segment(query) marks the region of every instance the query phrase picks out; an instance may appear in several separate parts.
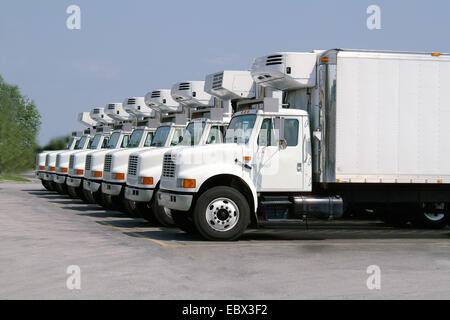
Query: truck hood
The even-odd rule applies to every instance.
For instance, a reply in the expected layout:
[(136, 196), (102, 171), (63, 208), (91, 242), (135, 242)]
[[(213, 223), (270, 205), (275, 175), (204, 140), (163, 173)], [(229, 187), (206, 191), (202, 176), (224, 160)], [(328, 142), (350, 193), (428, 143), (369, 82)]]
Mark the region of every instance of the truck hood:
[(82, 150), (84, 151), (77, 152), (73, 154), (74, 158), (73, 167), (71, 168), (76, 169), (85, 169), (86, 156), (91, 153), (96, 151), (94, 150)]
[(102, 150), (95, 151), (91, 153), (90, 154), (91, 162), (90, 167), (90, 171), (103, 171), (104, 165), (105, 155), (110, 152), (115, 151), (115, 149), (104, 149)]
[[(86, 152), (87, 150), (70, 150), (72, 151), (67, 151), (58, 153), (57, 156), (58, 159), (55, 160), (57, 160), (56, 167), (61, 168), (68, 168), (69, 164), (70, 156), (73, 154), (81, 153), (82, 152)], [(92, 151), (93, 150), (88, 150), (90, 151)]]

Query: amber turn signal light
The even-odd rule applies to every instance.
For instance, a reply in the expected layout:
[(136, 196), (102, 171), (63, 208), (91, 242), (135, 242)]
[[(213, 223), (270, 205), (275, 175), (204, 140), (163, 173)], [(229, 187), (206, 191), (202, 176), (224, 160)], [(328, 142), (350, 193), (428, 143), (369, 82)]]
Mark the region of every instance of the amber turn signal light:
[(84, 171), (85, 170), (79, 169), (76, 170), (76, 175), (83, 175)]
[(124, 173), (115, 173), (115, 180), (124, 180), (125, 176), (124, 177)]
[(102, 177), (102, 171), (94, 171), (93, 173), (93, 177), (100, 178)]
[(153, 177), (143, 177), (142, 180), (142, 184), (147, 185), (152, 185), (153, 183)]
[(196, 186), (196, 180), (194, 179), (183, 179), (183, 188), (195, 188)]

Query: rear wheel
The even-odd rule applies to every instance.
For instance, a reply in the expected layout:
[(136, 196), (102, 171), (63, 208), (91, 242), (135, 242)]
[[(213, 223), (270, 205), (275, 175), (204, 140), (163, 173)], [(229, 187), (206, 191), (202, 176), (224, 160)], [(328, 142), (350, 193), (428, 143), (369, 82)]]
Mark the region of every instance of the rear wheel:
[(203, 193), (198, 199), (194, 209), (193, 216), (195, 226), (203, 237), (209, 240), (235, 240), (241, 236), (247, 228), (250, 222), (250, 210), (246, 198), (237, 190), (233, 188), (225, 186), (221, 186), (212, 188)]
[(68, 189), (66, 184), (64, 183), (62, 184), (58, 183), (54, 183), (56, 191), (60, 194), (64, 194), (62, 195), (68, 194)]
[(441, 229), (445, 227), (449, 222), (449, 217), (448, 208), (447, 204), (443, 203), (422, 203), (419, 207), (415, 213), (414, 217), (413, 222), (415, 226), (424, 228), (433, 229)]
[(192, 213), (173, 210), (171, 210), (171, 216), (173, 220), (176, 227), (189, 234), (193, 234), (198, 233), (193, 220)]

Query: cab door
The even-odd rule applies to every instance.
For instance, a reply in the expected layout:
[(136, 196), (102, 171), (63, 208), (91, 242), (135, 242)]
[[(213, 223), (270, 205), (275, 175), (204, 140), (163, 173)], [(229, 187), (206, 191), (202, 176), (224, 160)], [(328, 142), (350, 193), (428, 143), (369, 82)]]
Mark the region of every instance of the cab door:
[[(276, 192), (303, 191), (304, 187), (304, 182), (303, 143), (303, 126), (301, 117), (266, 117), (262, 121), (257, 140), (257, 147), (253, 164), (253, 178), (258, 192)], [(285, 140), (285, 148), (279, 146), (280, 139)], [(284, 123), (280, 128), (276, 128), (275, 123)]]

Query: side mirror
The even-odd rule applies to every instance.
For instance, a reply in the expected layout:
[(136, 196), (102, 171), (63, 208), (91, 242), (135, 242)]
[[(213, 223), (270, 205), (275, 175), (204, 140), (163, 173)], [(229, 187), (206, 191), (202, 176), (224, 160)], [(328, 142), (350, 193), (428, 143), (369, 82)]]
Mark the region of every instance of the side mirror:
[(178, 143), (181, 143), (183, 140), (183, 136), (179, 136), (178, 141)]
[(284, 139), (280, 139), (279, 142), (279, 149), (282, 150), (283, 150), (287, 148), (287, 141)]

